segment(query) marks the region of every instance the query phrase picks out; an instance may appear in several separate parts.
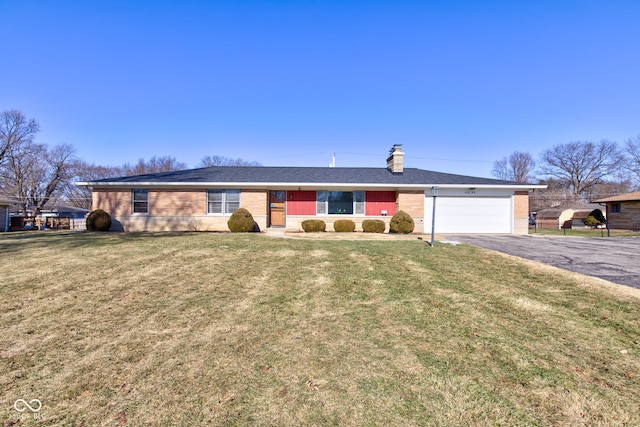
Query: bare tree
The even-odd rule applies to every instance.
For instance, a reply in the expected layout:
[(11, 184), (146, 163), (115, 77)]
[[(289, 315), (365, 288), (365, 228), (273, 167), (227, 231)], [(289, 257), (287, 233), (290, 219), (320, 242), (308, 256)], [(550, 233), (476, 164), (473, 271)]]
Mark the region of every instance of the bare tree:
[(246, 161), (240, 158), (234, 159), (221, 156), (213, 155), (215, 156), (206, 156), (202, 158), (199, 167), (224, 166), (263, 166), (259, 163), (254, 161)]
[(25, 150), (17, 153), (12, 150), (7, 157), (7, 164), (2, 170), (7, 190), (18, 200), (22, 211), (26, 213), (30, 209), (36, 217), (47, 203), (58, 196), (60, 188), (64, 186), (66, 182), (73, 177), (72, 166), (75, 160), (75, 150), (71, 145), (63, 144), (55, 146), (50, 150), (43, 144), (29, 143)]
[(134, 165), (126, 164), (122, 166), (122, 175), (129, 176), (153, 173), (174, 171), (186, 169), (187, 165), (184, 163), (177, 161), (175, 157), (167, 156), (158, 157), (154, 156), (146, 162), (143, 158), (139, 159), (138, 163)]
[(629, 139), (625, 144), (624, 150), (625, 154), (625, 169), (629, 171), (633, 175), (633, 179), (638, 183), (640, 183), (640, 134), (634, 138)]
[(521, 152), (517, 151), (511, 154), (509, 158), (505, 157), (501, 160), (495, 161), (493, 167), (491, 174), (497, 179), (514, 181), (524, 183), (533, 180), (532, 174), (535, 167), (535, 162), (532, 156), (527, 152)]
[(603, 140), (598, 143), (587, 141), (578, 141), (557, 145), (543, 152), (540, 170), (543, 175), (556, 178), (562, 182), (575, 196), (580, 196), (587, 190), (597, 184), (604, 182), (604, 178), (613, 175), (621, 165), (622, 157), (615, 142)]
[(73, 206), (85, 209), (91, 209), (92, 205), (92, 188), (85, 186), (77, 186), (74, 182), (81, 181), (91, 181), (108, 178), (122, 176), (122, 171), (120, 167), (101, 166), (93, 164), (89, 164), (81, 160), (76, 160), (72, 166), (72, 173), (74, 178), (63, 186), (61, 190), (66, 203)]
[(633, 187), (632, 182), (628, 179), (620, 178), (613, 180), (597, 184), (587, 190), (585, 195), (588, 201), (600, 199), (627, 193), (632, 191)]
[(535, 161), (529, 152), (522, 152), (516, 151), (509, 156), (509, 164), (513, 180), (517, 182), (524, 183), (531, 181), (533, 179), (532, 174), (536, 165)]
[(39, 130), (39, 126), (35, 119), (28, 119), (18, 110), (12, 109), (0, 113), (0, 166), (5, 162), (10, 153), (16, 154), (27, 145), (33, 142), (35, 135)]
[(532, 211), (537, 211), (549, 208), (572, 207), (577, 203), (577, 197), (569, 190), (567, 188), (565, 184), (554, 178), (547, 179), (541, 179), (538, 183), (543, 185), (547, 185), (547, 189), (536, 189), (531, 192), (529, 197), (530, 209)]
[(507, 158), (505, 156), (503, 159), (494, 161), (492, 170), (491, 175), (497, 179), (504, 180), (511, 180), (511, 177), (509, 171)]

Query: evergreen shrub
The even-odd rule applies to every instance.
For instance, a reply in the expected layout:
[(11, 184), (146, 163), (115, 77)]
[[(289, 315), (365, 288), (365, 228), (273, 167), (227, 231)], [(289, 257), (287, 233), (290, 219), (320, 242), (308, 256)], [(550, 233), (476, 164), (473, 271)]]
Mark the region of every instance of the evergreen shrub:
[(409, 234), (413, 232), (415, 225), (413, 218), (405, 212), (400, 210), (393, 216), (390, 222), (390, 233)]
[(363, 221), (362, 226), (364, 233), (384, 233), (386, 226), (385, 222), (382, 220), (372, 219), (368, 219)]
[(356, 226), (354, 221), (347, 219), (342, 219), (340, 220), (336, 220), (333, 225), (335, 233), (336, 232), (354, 232)]
[(110, 215), (105, 211), (101, 209), (98, 209), (93, 211), (87, 216), (86, 221), (86, 227), (87, 231), (93, 231), (106, 232), (111, 228), (112, 222)]
[(320, 220), (315, 220), (311, 219), (313, 220), (306, 220), (302, 221), (301, 225), (304, 231), (307, 232), (324, 232), (326, 229), (326, 225), (324, 221)]
[(251, 213), (247, 209), (243, 208), (240, 208), (233, 212), (227, 223), (228, 227), (231, 232), (259, 232), (260, 230), (258, 224), (254, 220)]
[(604, 224), (606, 223), (606, 219), (602, 211), (601, 210), (596, 208), (588, 215), (594, 218), (599, 224), (596, 225)]

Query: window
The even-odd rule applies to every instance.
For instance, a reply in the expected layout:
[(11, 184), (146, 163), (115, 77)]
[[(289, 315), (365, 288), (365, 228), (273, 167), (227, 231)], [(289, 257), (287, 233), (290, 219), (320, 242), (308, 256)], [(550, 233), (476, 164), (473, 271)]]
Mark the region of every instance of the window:
[(212, 214), (230, 214), (240, 208), (240, 190), (208, 190), (207, 195), (207, 213)]
[(612, 203), (610, 209), (610, 213), (616, 213), (616, 214), (621, 212), (621, 207), (620, 203)]
[(148, 189), (134, 189), (132, 197), (133, 201), (133, 213), (142, 213), (147, 214), (149, 210), (148, 195)]
[(364, 215), (365, 211), (365, 192), (320, 191), (318, 190), (316, 198), (317, 204), (317, 209), (316, 213), (320, 215), (327, 214), (360, 215)]

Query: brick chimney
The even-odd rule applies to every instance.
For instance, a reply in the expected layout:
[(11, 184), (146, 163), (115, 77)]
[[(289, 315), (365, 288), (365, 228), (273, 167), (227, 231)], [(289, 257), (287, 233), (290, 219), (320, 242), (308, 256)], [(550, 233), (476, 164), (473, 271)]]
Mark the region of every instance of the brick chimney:
[(393, 148), (390, 150), (390, 154), (387, 160), (387, 169), (394, 174), (399, 174), (403, 173), (404, 157), (405, 153), (401, 151), (402, 144), (394, 144)]

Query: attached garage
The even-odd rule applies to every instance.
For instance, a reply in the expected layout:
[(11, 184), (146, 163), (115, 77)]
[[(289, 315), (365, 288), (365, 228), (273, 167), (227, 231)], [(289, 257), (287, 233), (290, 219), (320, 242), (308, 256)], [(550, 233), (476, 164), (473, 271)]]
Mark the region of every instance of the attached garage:
[[(547, 186), (451, 174), (412, 168), (404, 168), (404, 154), (396, 143), (388, 155), (386, 168), (222, 166), (105, 179), (76, 184), (93, 187), (93, 208), (106, 210), (124, 230), (138, 231), (189, 230), (195, 223), (200, 231), (227, 231), (227, 218), (232, 211), (226, 195), (234, 195), (233, 208), (242, 207), (250, 211), (261, 228), (284, 225), (286, 229), (300, 231), (302, 222), (307, 219), (320, 219), (329, 225), (340, 219), (350, 219), (360, 228), (364, 219), (377, 219), (386, 222), (388, 231), (391, 218), (400, 209), (415, 219), (415, 233), (430, 232), (433, 201), (431, 190), (437, 187), (439, 191), (436, 206), (436, 233), (526, 234), (528, 230), (529, 204), (529, 190)], [(146, 193), (150, 198), (144, 200), (145, 211), (137, 211), (131, 197), (139, 192)], [(224, 194), (222, 199), (211, 201), (204, 196)]]
[[(494, 192), (484, 192), (480, 190), (440, 190), (436, 200), (436, 211), (435, 232), (443, 234), (510, 234), (514, 232), (514, 208), (513, 193), (507, 194), (501, 194)], [(425, 195), (425, 231), (430, 229), (432, 223), (433, 197), (428, 191)]]

